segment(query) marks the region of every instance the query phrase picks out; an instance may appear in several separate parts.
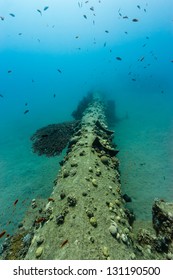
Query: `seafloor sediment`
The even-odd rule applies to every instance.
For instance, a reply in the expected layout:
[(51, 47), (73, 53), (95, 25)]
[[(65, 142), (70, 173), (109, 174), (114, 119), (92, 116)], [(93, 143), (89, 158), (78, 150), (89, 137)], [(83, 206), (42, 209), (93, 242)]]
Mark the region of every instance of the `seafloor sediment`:
[(21, 227), (15, 235), (6, 241), (6, 247), (1, 255), (5, 259), (36, 259), (51, 260), (56, 259), (63, 260), (68, 259), (73, 260), (130, 259), (173, 259), (173, 253), (172, 242), (173, 234), (173, 229), (171, 225), (173, 217), (173, 205), (162, 202), (156, 201), (153, 207), (153, 222), (155, 231), (151, 232), (145, 229), (135, 230), (133, 226), (134, 219), (134, 215), (126, 208), (126, 204), (121, 193), (121, 189), (119, 168), (119, 162), (117, 156), (118, 150), (112, 145), (113, 132), (107, 128), (107, 121), (105, 116), (104, 105), (99, 96), (95, 94), (92, 101), (84, 112), (80, 125), (69, 142), (67, 153), (65, 157), (60, 171), (55, 181), (55, 186), (51, 195), (45, 205), (41, 204), (37, 200), (32, 202), (32, 206), (28, 214), (25, 218), (25, 225)]

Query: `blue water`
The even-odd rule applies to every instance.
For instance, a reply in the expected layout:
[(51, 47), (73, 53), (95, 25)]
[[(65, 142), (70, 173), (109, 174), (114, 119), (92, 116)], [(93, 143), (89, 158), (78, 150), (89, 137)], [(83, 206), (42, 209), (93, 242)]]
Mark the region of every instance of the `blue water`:
[[(151, 4), (144, 1), (124, 1), (103, 0), (87, 1), (65, 0), (37, 1), (7, 0), (0, 0), (0, 9), (0, 128), (1, 133), (0, 142), (0, 232), (5, 229), (10, 233), (17, 227), (32, 199), (37, 197), (43, 199), (49, 196), (53, 187), (53, 181), (58, 173), (61, 156), (53, 158), (40, 157), (32, 153), (30, 137), (38, 128), (53, 123), (72, 120), (71, 114), (82, 97), (90, 90), (98, 90), (115, 100), (118, 115), (122, 120), (115, 127), (115, 142), (118, 143), (122, 185), (122, 191), (132, 197), (131, 206), (134, 210), (138, 219), (145, 220), (151, 219), (151, 209), (153, 200), (157, 197), (172, 201), (173, 197), (172, 183), (173, 165), (173, 116), (172, 112), (173, 96), (173, 55), (172, 51), (173, 41), (173, 16), (172, 1), (153, 0)], [(12, 204), (19, 199), (16, 207)], [(45, 5), (50, 7), (44, 12)], [(139, 22), (133, 22), (134, 17)], [(116, 60), (118, 56), (123, 60)], [(24, 114), (27, 108), (29, 113)], [(123, 119), (126, 114), (128, 119)], [(90, 10), (93, 5), (94, 11)], [(87, 19), (82, 16), (86, 15)]]

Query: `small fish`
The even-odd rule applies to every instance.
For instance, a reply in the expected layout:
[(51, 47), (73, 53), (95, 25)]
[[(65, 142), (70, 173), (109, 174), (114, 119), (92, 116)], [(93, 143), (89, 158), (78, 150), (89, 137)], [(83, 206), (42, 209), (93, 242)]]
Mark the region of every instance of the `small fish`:
[(12, 71), (13, 70), (8, 70), (8, 73), (11, 73)]
[(109, 31), (107, 30), (105, 30), (105, 33), (109, 33)]
[(131, 20), (134, 22), (138, 22), (139, 20), (135, 18)]
[(0, 238), (1, 238), (5, 235), (6, 231), (5, 230), (0, 233)]
[(121, 61), (123, 59), (120, 57), (116, 57), (117, 60)]
[(68, 239), (67, 239), (63, 241), (60, 246), (61, 248), (66, 244), (68, 243)]
[(146, 12), (146, 9), (144, 9), (144, 12)]
[(132, 81), (136, 81), (136, 79), (132, 78)]
[(90, 1), (85, 1), (85, 3), (88, 3)]
[(26, 106), (29, 104), (26, 102), (25, 105)]
[(48, 199), (49, 203), (51, 200), (51, 202), (55, 202), (55, 200), (53, 198), (49, 197)]
[(87, 16), (85, 15), (82, 16), (86, 19), (87, 19)]
[(149, 39), (148, 35), (147, 37), (146, 35), (146, 39)]
[(169, 61), (172, 63), (173, 63), (173, 60)]
[(123, 33), (128, 34), (128, 32), (126, 31)]
[(46, 11), (49, 7), (50, 6), (45, 6), (43, 10)]
[(122, 16), (122, 15), (119, 11), (119, 15)]
[(123, 16), (123, 19), (128, 19), (128, 16)]
[(78, 36), (74, 37), (77, 39), (80, 37)]
[(18, 35), (22, 35), (22, 33), (18, 33)]
[(93, 19), (93, 25), (95, 25), (95, 21)]
[(94, 11), (94, 7), (90, 7), (90, 10), (93, 11)]
[(59, 69), (56, 70), (60, 73), (61, 73), (63, 72)]
[(38, 11), (42, 17), (42, 13), (41, 10), (37, 9), (37, 13)]
[(4, 17), (2, 16), (0, 16), (0, 18), (3, 22), (4, 21)]
[(45, 221), (45, 218), (44, 217), (40, 217), (42, 218), (37, 218), (39, 219), (35, 220), (35, 223), (40, 223)]
[(54, 94), (53, 96), (55, 99), (56, 95), (56, 94)]
[(106, 41), (103, 46), (106, 47)]
[(139, 10), (141, 8), (138, 4), (137, 7)]
[(15, 17), (15, 14), (11, 13), (9, 15), (13, 17)]
[(141, 47), (145, 47), (147, 45), (145, 44)]
[(1, 93), (0, 96), (2, 99), (4, 97)]
[(144, 60), (144, 56), (140, 58), (139, 61), (143, 61)]
[(18, 202), (18, 199), (16, 199), (13, 205), (15, 206)]
[(30, 111), (28, 110), (26, 110), (25, 109), (24, 114), (26, 114)]

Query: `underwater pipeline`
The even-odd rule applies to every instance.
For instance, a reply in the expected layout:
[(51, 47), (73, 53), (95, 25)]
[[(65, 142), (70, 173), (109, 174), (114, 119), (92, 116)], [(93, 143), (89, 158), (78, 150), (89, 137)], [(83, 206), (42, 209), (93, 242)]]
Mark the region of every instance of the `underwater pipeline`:
[[(126, 208), (126, 204), (121, 193), (121, 188), (119, 168), (119, 162), (117, 157), (118, 151), (113, 143), (113, 138), (114, 132), (108, 128), (107, 123), (104, 100), (96, 93), (95, 93), (83, 113), (82, 118), (68, 144), (67, 152), (58, 175), (55, 181), (55, 185), (51, 196), (43, 208), (35, 207), (35, 200), (31, 203), (36, 214), (34, 221), (28, 228), (20, 229), (9, 242), (8, 249), (4, 253), (4, 259), (21, 259), (32, 260), (36, 259), (49, 260), (75, 260), (128, 259), (155, 259), (168, 258), (172, 252), (171, 242), (173, 235), (173, 226), (171, 212), (173, 209), (172, 204), (166, 206), (169, 210), (169, 216), (163, 201), (156, 201), (153, 207), (153, 219), (157, 235), (152, 234), (143, 228), (136, 236), (133, 231), (134, 214)], [(167, 222), (167, 230), (169, 227), (169, 234), (166, 230), (166, 226), (159, 226), (163, 221)]]

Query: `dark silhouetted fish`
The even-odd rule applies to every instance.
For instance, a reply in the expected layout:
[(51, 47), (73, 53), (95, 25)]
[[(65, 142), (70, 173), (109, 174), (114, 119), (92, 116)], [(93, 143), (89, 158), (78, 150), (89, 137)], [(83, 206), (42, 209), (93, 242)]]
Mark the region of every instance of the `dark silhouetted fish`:
[(24, 114), (26, 114), (30, 111), (28, 109), (24, 111)]
[(25, 105), (26, 106), (29, 104), (26, 102)]
[(2, 99), (4, 97), (1, 93), (0, 96)]
[(85, 15), (82, 16), (86, 19), (87, 19), (87, 16)]
[(13, 17), (15, 17), (15, 14), (11, 13), (9, 15)]
[(109, 31), (107, 30), (105, 30), (105, 33), (109, 33)]
[(93, 25), (95, 25), (95, 21), (93, 19)]
[(22, 35), (22, 33), (18, 33), (18, 35)]
[(134, 22), (138, 22), (139, 20), (135, 18), (131, 20)]
[(136, 79), (132, 78), (132, 81), (136, 81)]
[(144, 9), (144, 12), (146, 12), (146, 9)]
[(171, 63), (173, 63), (173, 60), (171, 60)]
[(121, 61), (123, 59), (120, 57), (116, 57), (117, 60)]
[(106, 47), (106, 41), (104, 44), (104, 47)]
[(55, 99), (56, 95), (56, 94), (54, 94), (53, 96)]
[(16, 199), (13, 205), (15, 206), (18, 202), (18, 199)]
[(123, 16), (123, 19), (128, 19), (128, 16)]
[(3, 22), (4, 21), (4, 17), (2, 16), (0, 16), (0, 18)]
[(140, 58), (139, 61), (143, 61), (144, 60), (144, 56)]
[(126, 31), (123, 33), (128, 34), (128, 32)]
[(90, 10), (94, 11), (94, 7), (90, 7)]
[(37, 12), (40, 13), (41, 17), (42, 15), (42, 14), (41, 10), (37, 9)]
[(138, 4), (137, 7), (139, 10), (141, 8)]
[(45, 6), (44, 9), (45, 12), (49, 7), (50, 6)]
[(74, 37), (77, 39), (80, 37), (78, 36)]
[(56, 70), (60, 73), (61, 73), (63, 72), (59, 69)]
[(8, 70), (8, 73), (11, 73), (12, 71), (13, 70)]

